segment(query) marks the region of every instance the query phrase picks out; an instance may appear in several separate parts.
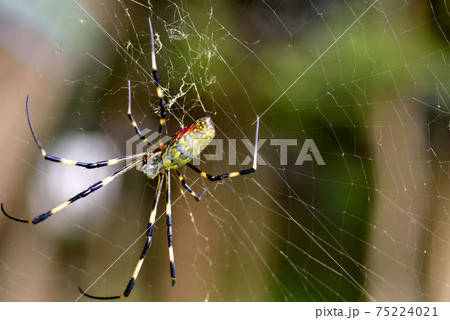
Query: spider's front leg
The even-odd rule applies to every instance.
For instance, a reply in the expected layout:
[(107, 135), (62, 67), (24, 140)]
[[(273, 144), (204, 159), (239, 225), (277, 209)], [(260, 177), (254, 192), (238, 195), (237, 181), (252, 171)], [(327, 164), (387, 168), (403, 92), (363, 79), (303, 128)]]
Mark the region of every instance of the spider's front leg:
[(190, 163), (187, 163), (187, 166), (201, 175), (202, 177), (207, 179), (211, 181), (218, 181), (227, 178), (231, 178), (236, 177), (242, 175), (250, 174), (256, 172), (257, 166), (258, 143), (259, 123), (259, 117), (258, 115), (256, 122), (256, 128), (255, 141), (254, 148), (255, 146), (253, 157), (253, 164), (251, 168), (246, 169), (239, 171), (227, 173), (216, 175), (211, 175), (201, 170)]

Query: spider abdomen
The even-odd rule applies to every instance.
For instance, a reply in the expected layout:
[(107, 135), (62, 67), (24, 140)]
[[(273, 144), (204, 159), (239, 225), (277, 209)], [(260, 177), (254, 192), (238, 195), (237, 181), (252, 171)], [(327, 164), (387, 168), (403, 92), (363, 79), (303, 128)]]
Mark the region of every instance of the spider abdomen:
[(209, 117), (205, 117), (198, 120), (189, 126), (181, 130), (157, 152), (149, 155), (147, 162), (139, 170), (152, 179), (164, 170), (169, 169), (176, 169), (185, 165), (191, 161), (202, 152), (205, 148), (212, 140), (214, 138), (215, 132), (214, 126), (212, 121)]

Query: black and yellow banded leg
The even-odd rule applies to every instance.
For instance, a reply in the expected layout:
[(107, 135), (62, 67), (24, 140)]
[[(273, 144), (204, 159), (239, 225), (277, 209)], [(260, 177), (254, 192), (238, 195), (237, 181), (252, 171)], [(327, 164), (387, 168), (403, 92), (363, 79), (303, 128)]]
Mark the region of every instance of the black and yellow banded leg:
[(27, 117), (30, 129), (34, 139), (39, 148), (44, 159), (51, 161), (68, 165), (86, 167), (84, 168), (91, 169), (113, 165), (128, 160), (137, 159), (135, 158), (143, 157), (146, 153), (142, 153), (119, 158), (112, 159), (95, 162), (83, 162), (62, 158), (52, 155), (47, 154), (39, 140), (33, 128), (29, 111), (29, 100), (30, 96), (28, 94), (26, 102), (26, 109)]
[[(151, 54), (152, 74), (154, 79), (154, 83), (156, 87), (156, 92), (160, 102), (160, 115), (159, 132), (160, 138), (162, 133), (162, 129), (165, 124), (165, 119), (167, 114), (165, 104), (163, 92), (160, 83), (159, 74), (157, 69), (156, 58), (154, 39), (154, 35), (151, 20), (152, 19), (148, 18), (149, 24), (151, 44)], [(161, 139), (159, 139), (160, 148), (162, 145)]]
[(172, 286), (174, 286), (176, 282), (176, 273), (175, 266), (173, 249), (172, 232), (172, 222), (171, 199), (171, 194), (170, 175), (170, 171), (165, 171), (166, 179), (166, 221), (167, 233), (168, 245), (169, 261), (170, 273), (172, 281)]
[(164, 174), (162, 173), (158, 175), (158, 180), (155, 198), (153, 204), (146, 232), (146, 241), (143, 249), (139, 259), (137, 263), (133, 273), (122, 295), (104, 297), (91, 295), (87, 293), (79, 287), (80, 292), (85, 296), (94, 299), (103, 300), (107, 300), (123, 298), (128, 297), (134, 287), (137, 278), (148, 251), (151, 246), (152, 242), (152, 237), (156, 215), (157, 208), (161, 192), (161, 188), (164, 178)]
[(49, 160), (54, 162), (61, 163), (66, 165), (79, 166), (89, 169), (93, 169), (108, 166), (114, 165), (124, 161), (131, 160), (144, 157), (147, 153), (146, 152), (132, 155), (124, 157), (106, 160), (95, 162), (83, 162), (62, 158), (47, 154), (44, 149), (41, 149), (41, 152), (45, 160)]
[(208, 189), (207, 187), (199, 196), (198, 196), (186, 182), (183, 175), (182, 175), (178, 169), (175, 169), (176, 172), (179, 178), (179, 180), (182, 185), (190, 194), (196, 201), (200, 201), (201, 199), (201, 198)]
[(189, 163), (187, 165), (192, 169), (198, 173), (204, 178), (206, 178), (211, 181), (217, 181), (221, 180), (225, 178), (231, 178), (252, 173), (253, 173), (257, 170), (255, 168), (251, 168), (239, 171), (217, 175), (211, 175), (201, 170)]
[(91, 194), (106, 185), (113, 181), (114, 179), (133, 168), (142, 162), (142, 159), (139, 159), (126, 166), (104, 179), (94, 184), (85, 190), (79, 193), (73, 197), (50, 210), (42, 214), (37, 216), (31, 220), (16, 218), (8, 214), (4, 209), (3, 203), (1, 203), (1, 209), (4, 214), (9, 218), (15, 221), (31, 224), (36, 224), (41, 222), (45, 220), (51, 216), (65, 208), (76, 201)]
[(242, 175), (250, 174), (256, 172), (257, 166), (257, 156), (258, 144), (259, 122), (259, 117), (257, 117), (256, 124), (255, 144), (254, 145), (253, 164), (251, 168), (246, 169), (239, 171), (221, 174), (219, 175), (211, 175), (199, 169), (190, 163), (187, 163), (187, 166), (201, 175), (202, 177), (207, 179), (211, 181), (218, 181), (227, 178), (231, 178), (236, 177)]
[(155, 148), (158, 148), (150, 142), (142, 133), (137, 124), (132, 114), (131, 109), (131, 83), (129, 79), (128, 82), (128, 117), (130, 121), (130, 123), (134, 128), (139, 138), (153, 148), (157, 149)]

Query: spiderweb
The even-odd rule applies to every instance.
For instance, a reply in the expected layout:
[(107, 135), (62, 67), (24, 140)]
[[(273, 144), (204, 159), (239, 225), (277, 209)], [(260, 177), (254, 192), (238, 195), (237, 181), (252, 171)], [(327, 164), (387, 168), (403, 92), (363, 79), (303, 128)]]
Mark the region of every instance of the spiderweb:
[[(449, 13), (446, 1), (151, 1), (122, 1), (110, 2), (77, 0), (72, 2), (31, 4), (5, 1), (0, 19), (2, 26), (2, 64), (13, 63), (10, 72), (2, 75), (2, 132), (3, 162), (0, 196), (10, 214), (30, 218), (48, 210), (119, 168), (88, 170), (43, 161), (26, 125), (25, 94), (30, 93), (30, 112), (37, 133), (48, 153), (82, 161), (96, 161), (119, 157), (141, 148), (127, 117), (127, 80), (131, 81), (133, 115), (148, 135), (158, 130), (159, 107), (151, 75), (149, 16), (155, 31), (156, 58), (169, 113), (165, 135), (169, 136), (206, 114), (214, 120), (218, 144), (208, 147), (197, 161), (199, 168), (212, 174), (237, 171), (251, 166), (256, 117), (260, 117), (257, 173), (213, 183), (205, 180), (188, 168), (181, 170), (196, 193), (208, 190), (198, 203), (172, 177), (173, 221), (177, 286), (171, 288), (164, 217), (164, 194), (159, 207), (153, 243), (129, 301), (438, 301), (450, 299), (449, 148)], [(73, 301), (79, 299), (78, 285), (96, 295), (121, 295), (139, 257), (157, 182), (133, 171), (112, 184), (73, 205), (38, 226), (20, 225), (2, 217), (0, 224), (0, 299), (6, 301)]]

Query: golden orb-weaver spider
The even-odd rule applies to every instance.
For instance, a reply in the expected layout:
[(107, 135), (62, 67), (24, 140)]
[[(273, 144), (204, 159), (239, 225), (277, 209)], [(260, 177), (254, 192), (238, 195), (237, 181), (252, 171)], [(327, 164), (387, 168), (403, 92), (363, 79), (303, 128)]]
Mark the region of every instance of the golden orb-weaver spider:
[(80, 199), (87, 196), (113, 181), (117, 177), (135, 168), (151, 179), (158, 177), (155, 195), (146, 232), (146, 239), (144, 247), (131, 277), (123, 293), (115, 296), (95, 296), (87, 293), (79, 287), (81, 294), (90, 298), (103, 300), (125, 298), (131, 293), (144, 260), (152, 242), (152, 237), (158, 204), (164, 179), (166, 179), (166, 221), (169, 255), (170, 273), (172, 280), (172, 285), (175, 285), (176, 274), (172, 242), (172, 228), (170, 170), (175, 170), (181, 184), (198, 202), (206, 190), (199, 196), (191, 189), (178, 169), (185, 165), (192, 169), (208, 180), (215, 181), (252, 173), (256, 171), (257, 163), (257, 147), (259, 123), (259, 118), (257, 116), (255, 145), (252, 167), (244, 170), (217, 175), (211, 175), (197, 168), (190, 163), (213, 140), (215, 133), (214, 124), (209, 117), (202, 118), (175, 134), (166, 144), (161, 144), (161, 136), (167, 114), (162, 90), (157, 69), (153, 30), (150, 18), (149, 21), (151, 43), (151, 50), (152, 73), (157, 95), (160, 103), (159, 140), (159, 146), (156, 147), (148, 141), (139, 128), (131, 112), (131, 88), (130, 81), (128, 81), (128, 117), (138, 136), (151, 147), (153, 151), (134, 154), (119, 158), (95, 162), (83, 162), (66, 159), (47, 154), (39, 141), (32, 125), (29, 110), (29, 96), (27, 96), (26, 105), (27, 118), (32, 135), (45, 160), (91, 169), (114, 165), (127, 160), (134, 160), (119, 170), (50, 210), (37, 216), (31, 220), (13, 217), (5, 211), (3, 203), (1, 203), (1, 209), (5, 216), (15, 221), (31, 224), (38, 224)]

